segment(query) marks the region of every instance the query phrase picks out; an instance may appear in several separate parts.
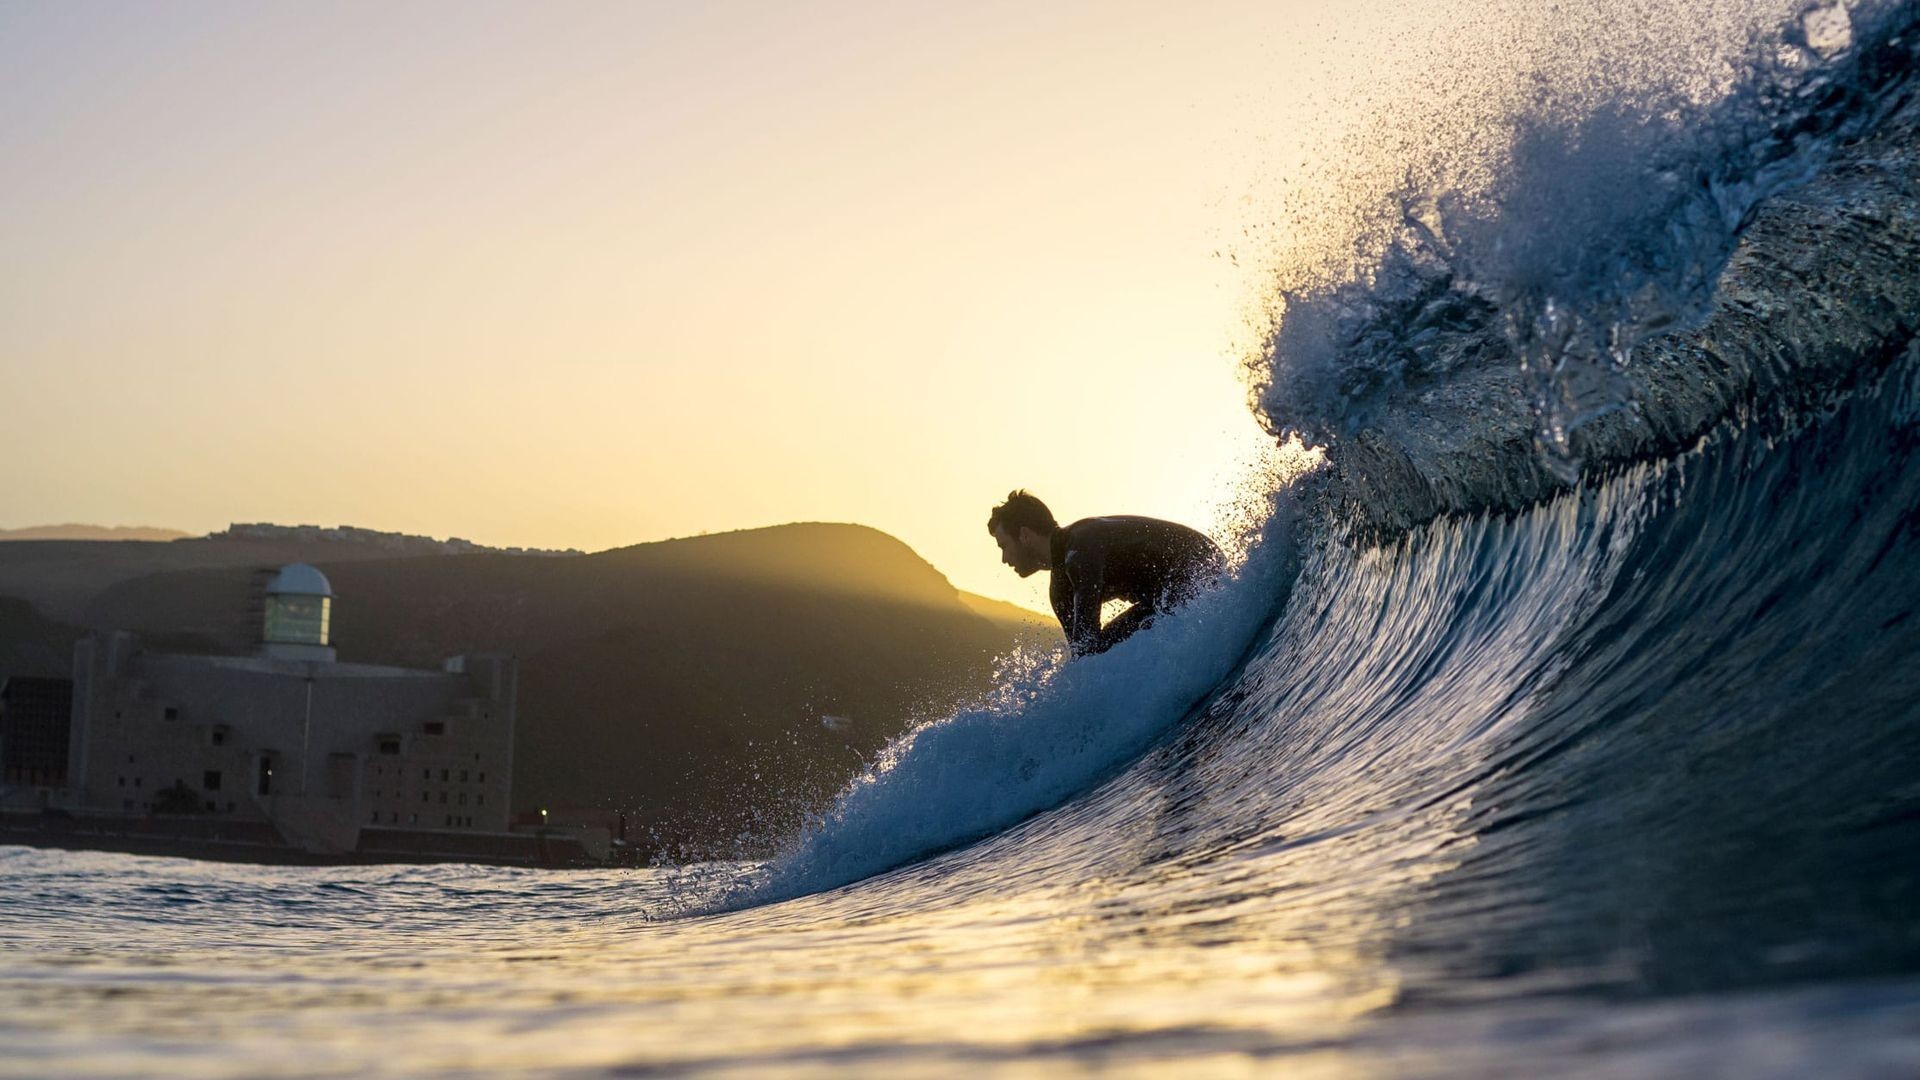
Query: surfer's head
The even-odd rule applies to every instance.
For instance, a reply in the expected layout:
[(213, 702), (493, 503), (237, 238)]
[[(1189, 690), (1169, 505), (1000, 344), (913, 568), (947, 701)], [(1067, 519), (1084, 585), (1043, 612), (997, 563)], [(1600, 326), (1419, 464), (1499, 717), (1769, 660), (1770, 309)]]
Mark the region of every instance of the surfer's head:
[(1051, 512), (1043, 502), (1029, 492), (1016, 490), (1000, 505), (993, 509), (988, 522), (988, 529), (1000, 548), (1003, 562), (1025, 578), (1051, 564), (1051, 538), (1058, 526)]

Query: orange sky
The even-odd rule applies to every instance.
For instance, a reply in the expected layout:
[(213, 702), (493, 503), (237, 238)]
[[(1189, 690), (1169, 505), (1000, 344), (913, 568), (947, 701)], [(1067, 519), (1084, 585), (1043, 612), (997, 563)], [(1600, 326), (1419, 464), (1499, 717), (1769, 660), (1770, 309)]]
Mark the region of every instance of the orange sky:
[(348, 524), (513, 545), (589, 548), (797, 520), (860, 521), (902, 537), (962, 587), (1042, 607), (1043, 578), (1021, 583), (1000, 567), (982, 521), (1010, 487), (1032, 487), (1063, 516), (1146, 512), (1219, 528), (1219, 514), (1267, 442), (1248, 412), (1238, 364), (1255, 338), (1275, 196), (1338, 129), (1329, 104), (1396, 77), (1376, 42), (1404, 39), (1404, 3), (893, 3), (133, 5), (62, 2), (0, 9), (0, 385), (11, 408), (0, 433), (0, 528), (69, 520), (213, 530), (233, 521)]

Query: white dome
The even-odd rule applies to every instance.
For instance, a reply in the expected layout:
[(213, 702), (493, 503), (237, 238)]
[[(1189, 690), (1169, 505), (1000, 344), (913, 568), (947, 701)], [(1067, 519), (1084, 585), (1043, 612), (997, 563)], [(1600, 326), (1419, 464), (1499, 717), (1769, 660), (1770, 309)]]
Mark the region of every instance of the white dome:
[(333, 595), (329, 581), (321, 572), (311, 565), (303, 563), (294, 563), (283, 567), (278, 574), (268, 585), (265, 591), (267, 595), (289, 595), (329, 597)]

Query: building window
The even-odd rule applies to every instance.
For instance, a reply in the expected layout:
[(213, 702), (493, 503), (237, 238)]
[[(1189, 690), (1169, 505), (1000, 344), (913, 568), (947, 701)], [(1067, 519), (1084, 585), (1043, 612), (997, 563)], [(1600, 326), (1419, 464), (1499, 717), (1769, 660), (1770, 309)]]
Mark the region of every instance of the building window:
[(117, 787), (125, 787), (125, 776), (117, 776)]
[(168, 706), (163, 709), (163, 719), (169, 722), (176, 721), (179, 715), (177, 707), (172, 706)]
[(418, 820), (418, 814), (409, 814), (409, 824), (417, 824)]
[(228, 732), (228, 728), (224, 725), (215, 725), (210, 731), (211, 744), (215, 746), (220, 746), (225, 745)]
[(131, 811), (133, 804), (131, 799), (125, 799), (123, 802), (123, 810)]
[(379, 743), (379, 752), (384, 755), (398, 755), (400, 752), (400, 743), (398, 739), (382, 739)]
[(257, 783), (257, 795), (266, 796), (271, 794), (271, 786), (272, 768), (270, 759), (261, 758), (259, 765)]
[(376, 810), (372, 812), (370, 824), (378, 825), (380, 820), (379, 816), (379, 812)]
[(449, 779), (449, 770), (444, 768), (440, 770), (440, 780), (446, 783)]
[(459, 805), (465, 805), (467, 801), (467, 796), (465, 792), (460, 793), (458, 801)]
[(389, 824), (397, 824), (398, 820), (398, 816), (397, 811), (393, 812), (390, 812), (389, 819)]
[(431, 768), (423, 768), (422, 780), (431, 780)]
[(481, 783), (485, 783), (486, 779), (486, 775), (484, 771), (483, 771), (478, 774), (477, 780)]
[(422, 793), (422, 802), (430, 802), (430, 794), (424, 790)]
[(277, 594), (268, 596), (265, 604), (263, 636), (266, 642), (326, 646), (329, 642), (331, 597), (321, 596)]
[(137, 789), (143, 786), (143, 778), (136, 776), (134, 779), (134, 785)]
[(439, 801), (443, 805), (447, 803), (447, 792), (441, 790)]
[(207, 791), (215, 791), (220, 790), (222, 781), (222, 773), (216, 769), (204, 772), (202, 788)]
[(445, 732), (445, 726), (444, 722), (438, 721), (428, 721), (423, 724), (423, 730), (425, 734), (432, 735), (443, 735)]
[(468, 770), (461, 770), (460, 775), (460, 780), (463, 784), (468, 781)]
[(484, 805), (484, 794), (476, 794), (476, 805)]

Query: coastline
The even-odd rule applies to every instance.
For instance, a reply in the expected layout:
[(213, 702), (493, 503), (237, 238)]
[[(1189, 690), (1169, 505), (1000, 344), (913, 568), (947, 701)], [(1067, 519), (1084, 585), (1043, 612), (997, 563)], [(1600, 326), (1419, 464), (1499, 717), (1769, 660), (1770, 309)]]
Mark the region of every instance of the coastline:
[(549, 829), (534, 833), (458, 833), (423, 830), (363, 829), (353, 851), (335, 853), (310, 851), (287, 842), (266, 822), (200, 821), (187, 817), (154, 816), (137, 818), (82, 814), (0, 811), (0, 844), (50, 849), (103, 851), (219, 862), (298, 866), (455, 863), (541, 869), (575, 869), (641, 865), (647, 854), (620, 844), (610, 846), (606, 858), (597, 858), (574, 830)]

